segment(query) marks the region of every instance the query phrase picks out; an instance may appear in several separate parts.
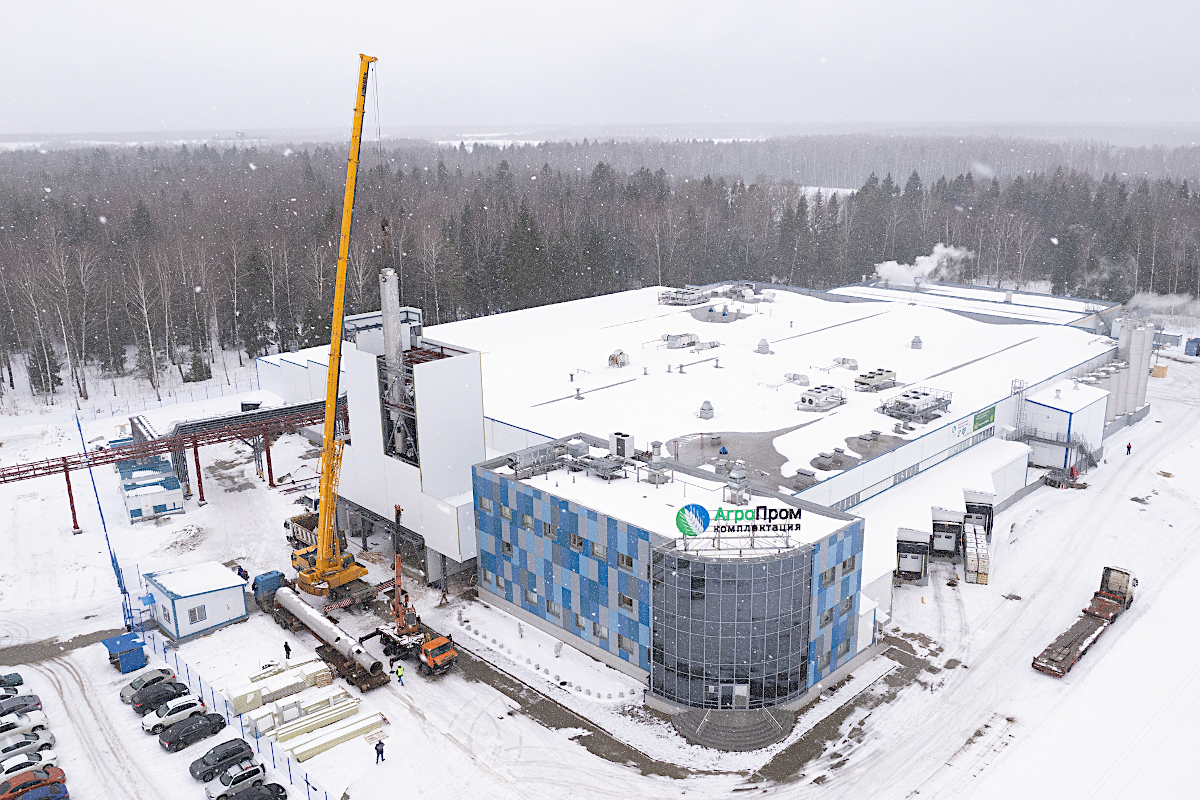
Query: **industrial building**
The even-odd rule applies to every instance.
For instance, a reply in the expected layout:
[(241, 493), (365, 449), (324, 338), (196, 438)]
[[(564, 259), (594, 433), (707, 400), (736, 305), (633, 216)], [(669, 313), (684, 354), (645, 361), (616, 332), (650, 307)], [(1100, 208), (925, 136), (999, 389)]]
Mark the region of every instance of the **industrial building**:
[[(604, 661), (648, 681), (650, 700), (668, 708), (791, 708), (869, 647), (889, 619), (904, 530), (928, 533), (928, 559), (990, 530), (992, 516), (1054, 470), (1086, 469), (1102, 453), (1103, 439), (1146, 415), (1145, 388), (1153, 329), (1137, 322), (1124, 326), (1118, 342), (1105, 335), (1120, 307), (1071, 299), (973, 289), (912, 292), (853, 286), (827, 293), (739, 283), (690, 288), (684, 293), (649, 288), (423, 328), (418, 309), (400, 308), (392, 274), (380, 277), (385, 311), (348, 318), (342, 385), (348, 393), (352, 437), (345, 449), (339, 504), (349, 536), (357, 525), (389, 525), (393, 506), (403, 506), (403, 537), (419, 544), (430, 580), (472, 569), (489, 600)], [(738, 553), (684, 551), (675, 515), (685, 506), (726, 508), (711, 499), (739, 489), (751, 502), (801, 510), (802, 530), (783, 547), (757, 539)], [(322, 385), (326, 348), (259, 359), (260, 384), (291, 403), (313, 398)], [(767, 612), (755, 606), (758, 567), (773, 588), (775, 569), (808, 592), (804, 601)], [(750, 621), (722, 617), (724, 582), (750, 581)], [(769, 648), (760, 637), (781, 618), (788, 614), (805, 631)], [(816, 579), (831, 569), (845, 571), (833, 595)], [(803, 669), (792, 666), (805, 649)]]
[(182, 641), (212, 632), (218, 628), (246, 619), (248, 614), (244, 581), (233, 571), (218, 562), (212, 561), (144, 574), (148, 594), (142, 598), (144, 604), (153, 608), (152, 616), (158, 627), (164, 634), (177, 641)]
[(184, 492), (170, 462), (160, 457), (118, 462), (116, 466), (120, 479), (120, 488), (129, 522), (139, 522), (171, 514), (184, 513)]

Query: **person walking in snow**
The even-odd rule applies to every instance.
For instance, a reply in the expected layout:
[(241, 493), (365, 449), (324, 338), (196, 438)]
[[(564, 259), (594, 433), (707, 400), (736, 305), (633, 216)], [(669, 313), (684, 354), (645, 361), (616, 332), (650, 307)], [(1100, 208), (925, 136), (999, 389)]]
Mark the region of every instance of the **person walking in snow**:
[(396, 673), (399, 683), (402, 687), (404, 685), (403, 680), (404, 668), (402, 664), (398, 664), (396, 667)]
[(1131, 453), (1132, 444), (1131, 443), (1127, 443), (1127, 455), (1130, 455)]
[(284, 646), (285, 656), (285, 660), (290, 660), (291, 651), (290, 644), (285, 641)]
[(384, 757), (384, 744), (382, 740), (375, 743), (375, 750), (377, 757), (376, 764), (386, 760)]
[(444, 605), (449, 603), (449, 599), (447, 590), (444, 585), (441, 589), (441, 596), (439, 606)]

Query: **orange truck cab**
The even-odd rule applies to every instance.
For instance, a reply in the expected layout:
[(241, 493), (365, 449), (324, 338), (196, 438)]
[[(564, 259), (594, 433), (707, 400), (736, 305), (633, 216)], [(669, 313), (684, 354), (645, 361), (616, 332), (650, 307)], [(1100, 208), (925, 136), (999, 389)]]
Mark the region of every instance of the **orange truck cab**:
[(439, 636), (428, 640), (422, 645), (419, 656), (418, 671), (428, 675), (438, 675), (447, 671), (452, 667), (458, 656), (451, 639), (445, 636)]

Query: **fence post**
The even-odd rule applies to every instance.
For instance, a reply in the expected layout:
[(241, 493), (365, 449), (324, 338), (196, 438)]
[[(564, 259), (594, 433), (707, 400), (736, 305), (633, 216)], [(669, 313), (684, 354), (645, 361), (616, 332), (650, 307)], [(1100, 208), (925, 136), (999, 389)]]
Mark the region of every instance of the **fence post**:
[(288, 767), (288, 775), (289, 785), (294, 785), (294, 781), (292, 775), (292, 761), (289, 756), (287, 763)]
[(276, 768), (275, 754), (274, 752), (273, 741), (269, 741), (269, 745), (271, 753), (272, 763), (272, 768)]

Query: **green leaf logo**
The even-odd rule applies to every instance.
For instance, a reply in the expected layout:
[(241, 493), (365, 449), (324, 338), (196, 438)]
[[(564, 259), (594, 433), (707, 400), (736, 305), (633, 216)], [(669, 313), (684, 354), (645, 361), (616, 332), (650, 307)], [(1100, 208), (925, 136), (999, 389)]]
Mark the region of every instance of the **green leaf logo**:
[(710, 521), (709, 513), (704, 507), (696, 504), (689, 504), (680, 509), (676, 518), (677, 527), (683, 535), (693, 537), (698, 536), (706, 530)]

